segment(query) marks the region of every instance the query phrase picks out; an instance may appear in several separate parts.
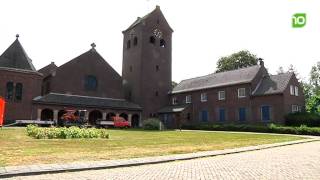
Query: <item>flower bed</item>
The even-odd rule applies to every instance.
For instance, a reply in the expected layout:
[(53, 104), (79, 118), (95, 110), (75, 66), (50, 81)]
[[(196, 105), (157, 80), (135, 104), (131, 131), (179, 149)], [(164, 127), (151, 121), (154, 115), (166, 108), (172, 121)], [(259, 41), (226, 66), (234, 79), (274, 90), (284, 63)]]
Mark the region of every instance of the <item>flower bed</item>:
[(106, 129), (87, 128), (71, 127), (68, 128), (64, 127), (60, 128), (52, 127), (47, 128), (39, 127), (35, 125), (28, 125), (26, 129), (28, 135), (37, 139), (62, 139), (83, 138), (109, 138), (109, 135)]

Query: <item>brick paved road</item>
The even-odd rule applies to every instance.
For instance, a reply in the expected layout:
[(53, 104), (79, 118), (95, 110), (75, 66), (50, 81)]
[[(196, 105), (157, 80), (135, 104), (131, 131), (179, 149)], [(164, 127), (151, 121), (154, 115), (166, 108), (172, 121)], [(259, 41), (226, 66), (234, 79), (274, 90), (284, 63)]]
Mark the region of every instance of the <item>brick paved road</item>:
[(308, 143), (256, 151), (213, 157), (191, 160), (159, 164), (131, 167), (111, 169), (86, 171), (44, 175), (21, 177), (17, 177), (12, 179), (28, 179), (32, 180), (39, 179), (73, 179), (77, 180), (86, 179), (167, 179), (273, 179), (320, 179), (320, 142), (311, 142), (313, 143)]

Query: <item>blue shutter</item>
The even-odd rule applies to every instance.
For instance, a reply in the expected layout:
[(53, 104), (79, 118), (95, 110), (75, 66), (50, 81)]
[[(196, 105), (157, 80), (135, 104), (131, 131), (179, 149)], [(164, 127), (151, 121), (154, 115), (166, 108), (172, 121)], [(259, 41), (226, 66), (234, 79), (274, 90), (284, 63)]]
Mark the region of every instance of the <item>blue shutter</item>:
[(269, 121), (270, 119), (270, 107), (268, 106), (263, 106), (261, 107), (262, 117), (262, 121)]
[(245, 121), (246, 119), (246, 109), (244, 108), (239, 108), (239, 120), (241, 121)]
[(207, 122), (208, 120), (208, 112), (205, 110), (201, 112), (201, 119), (203, 122)]
[(221, 108), (220, 110), (219, 108), (219, 119), (221, 122), (225, 121), (225, 109)]

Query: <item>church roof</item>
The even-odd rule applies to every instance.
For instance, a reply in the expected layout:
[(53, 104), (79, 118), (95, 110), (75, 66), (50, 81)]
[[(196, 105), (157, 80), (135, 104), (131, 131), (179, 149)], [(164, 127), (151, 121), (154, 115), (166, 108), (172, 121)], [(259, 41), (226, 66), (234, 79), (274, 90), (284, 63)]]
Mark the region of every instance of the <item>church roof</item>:
[[(145, 20), (147, 19), (153, 14), (157, 11), (160, 11), (161, 15), (162, 13), (160, 9), (160, 6), (156, 6), (156, 8), (152, 11), (146, 15), (142, 17), (138, 17), (127, 29), (122, 32), (125, 32), (133, 28), (144, 21)], [(169, 26), (169, 28), (173, 31), (171, 27)], [(169, 25), (168, 23), (166, 22), (168, 25)], [(166, 21), (165, 18), (164, 20)]]
[(256, 66), (252, 66), (235, 70), (216, 73), (211, 74), (204, 76), (194, 78), (181, 81), (177, 86), (175, 86), (171, 93), (174, 94), (176, 93), (192, 91), (204, 89), (219, 87), (231, 85), (246, 83), (250, 83), (256, 75), (258, 72), (261, 66), (259, 65), (254, 65)]
[(284, 73), (276, 75), (265, 76), (258, 85), (256, 89), (254, 90), (253, 95), (256, 96), (274, 94), (278, 94), (283, 93), (283, 92), (286, 88), (287, 87), (290, 80), (293, 75), (293, 73), (291, 72), (286, 72), (288, 73)]
[(129, 102), (123, 99), (118, 99), (108, 98), (89, 96), (72, 95), (66, 94), (53, 93), (49, 93), (49, 94), (43, 96), (39, 96), (33, 99), (34, 103), (44, 104), (61, 105), (82, 106), (80, 107), (106, 108), (119, 109), (140, 110), (141, 108), (139, 105)]
[(51, 62), (50, 64), (44, 67), (37, 71), (43, 74), (44, 76), (45, 77), (46, 77), (56, 70), (57, 68), (57, 67), (54, 62)]
[(18, 39), (18, 35), (17, 38), (5, 51), (0, 57), (0, 67), (5, 67), (9, 68), (22, 69), (27, 70), (36, 71), (35, 67), (33, 66), (32, 61), (28, 56), (25, 51)]

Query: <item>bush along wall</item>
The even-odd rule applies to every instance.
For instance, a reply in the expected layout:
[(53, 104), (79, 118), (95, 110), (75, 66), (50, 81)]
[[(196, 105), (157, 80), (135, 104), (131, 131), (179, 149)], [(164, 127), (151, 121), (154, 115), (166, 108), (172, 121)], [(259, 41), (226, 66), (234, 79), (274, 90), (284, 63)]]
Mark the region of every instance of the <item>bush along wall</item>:
[(306, 112), (300, 112), (296, 113), (292, 113), (285, 116), (285, 124), (288, 126), (298, 126), (305, 125), (311, 127), (320, 127), (320, 115), (318, 114)]
[(309, 127), (305, 125), (302, 125), (297, 127), (283, 126), (279, 125), (271, 124), (264, 126), (244, 125), (224, 124), (225, 125), (211, 124), (201, 124), (203, 125), (193, 126), (185, 126), (182, 128), (187, 129), (200, 130), (229, 131), (233, 131), (252, 132), (273, 133), (287, 134), (306, 135), (311, 135), (320, 136), (320, 127)]
[(62, 139), (83, 138), (109, 138), (109, 135), (106, 129), (87, 128), (71, 127), (68, 128), (64, 127), (60, 128), (52, 127), (47, 128), (39, 127), (35, 125), (29, 125), (26, 127), (27, 135), (37, 139)]

